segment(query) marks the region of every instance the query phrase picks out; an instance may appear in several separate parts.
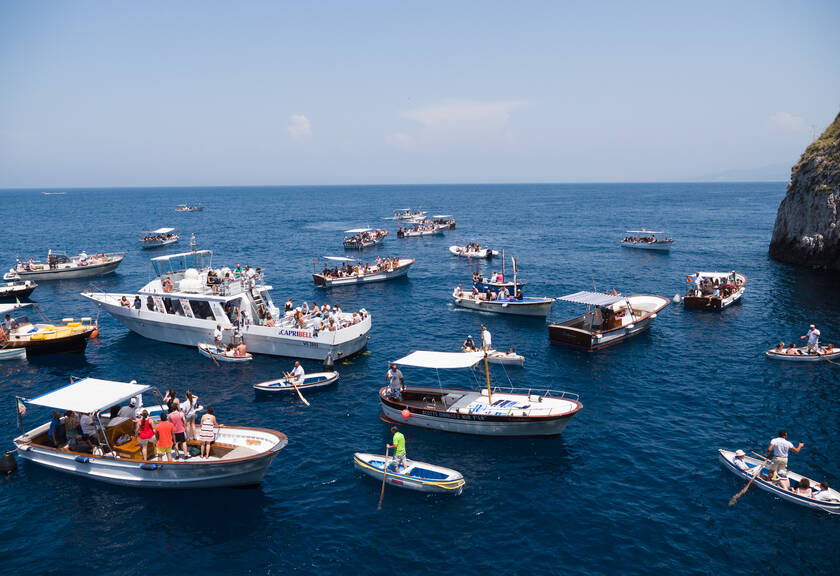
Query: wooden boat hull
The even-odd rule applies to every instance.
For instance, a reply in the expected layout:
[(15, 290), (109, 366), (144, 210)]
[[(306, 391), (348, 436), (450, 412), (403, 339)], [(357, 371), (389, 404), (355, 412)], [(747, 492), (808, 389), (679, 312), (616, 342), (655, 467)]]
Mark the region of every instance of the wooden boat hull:
[[(24, 436), (14, 439), (20, 457), (46, 468), (110, 484), (140, 488), (175, 489), (251, 486), (260, 484), (272, 460), (289, 442), (283, 433), (263, 429), (226, 426), (217, 431), (217, 441), (250, 448), (256, 454), (240, 458), (203, 460), (197, 457), (185, 461), (159, 462), (99, 457), (76, 452), (62, 451), (49, 447), (28, 443)], [(41, 428), (29, 432), (45, 431), (49, 424), (45, 424)]]
[(628, 248), (657, 251), (669, 251), (673, 243), (674, 242), (655, 242), (647, 243), (641, 242), (637, 243), (631, 242), (626, 242), (622, 241), (620, 246)]
[(30, 271), (20, 270), (15, 270), (14, 275), (10, 272), (3, 276), (7, 280), (16, 279), (26, 279), (42, 281), (73, 279), (104, 275), (109, 274), (114, 272), (123, 260), (124, 256), (117, 256), (113, 260), (104, 263), (73, 267)]
[(682, 299), (683, 304), (686, 309), (695, 309), (715, 311), (719, 311), (739, 301), (745, 292), (745, 287), (742, 287), (726, 298), (720, 298), (689, 296), (684, 296)]
[(393, 459), (389, 456), (388, 460), (389, 470), (386, 475), (384, 469), (385, 456), (381, 455), (354, 453), (354, 467), (359, 471), (381, 482), (384, 476), (387, 484), (397, 487), (428, 493), (440, 493), (460, 495), (465, 484), (462, 474), (454, 470), (418, 461), (406, 460), (406, 466), (401, 473), (393, 470)]
[[(504, 437), (548, 437), (560, 435), (574, 416), (583, 407), (579, 402), (569, 400), (577, 407), (565, 413), (537, 417), (451, 412), (428, 406), (422, 407), (413, 405), (388, 396), (388, 387), (380, 389), (380, 403), (384, 419), (390, 422), (441, 431), (473, 435)], [(430, 394), (445, 394), (451, 392), (465, 392), (457, 389), (429, 389)], [(409, 418), (403, 417), (403, 410), (409, 410)]]
[(28, 280), (26, 284), (15, 284), (11, 283), (4, 285), (0, 285), (0, 302), (14, 302), (18, 299), (23, 299), (28, 298), (38, 285)]
[[(312, 390), (332, 385), (338, 382), (339, 378), (339, 373), (334, 371), (329, 372), (319, 372), (304, 375), (303, 382), (296, 387), (301, 390)], [(290, 384), (286, 378), (258, 383), (252, 386), (257, 392), (270, 394), (275, 393), (279, 393), (283, 394), (288, 393), (295, 394), (295, 387)]]
[(19, 360), (26, 359), (26, 348), (2, 348), (0, 351), (0, 361), (15, 360)]
[(402, 264), (397, 268), (392, 270), (376, 272), (358, 276), (336, 277), (327, 277), (322, 274), (313, 274), (313, 278), (316, 285), (327, 288), (330, 287), (357, 284), (363, 284), (379, 282), (390, 280), (406, 276), (411, 266), (414, 262), (414, 259), (409, 259), (408, 263)]
[(648, 329), (657, 316), (658, 312), (670, 304), (668, 299), (656, 296), (637, 295), (629, 297), (631, 304), (634, 298), (652, 298), (659, 299), (660, 303), (630, 324), (612, 329), (601, 331), (594, 331), (586, 328), (586, 314), (561, 323), (553, 323), (548, 325), (550, 344), (564, 344), (590, 351), (599, 350), (624, 341), (637, 335)]
[(798, 348), (804, 354), (791, 355), (776, 352), (772, 349), (765, 352), (767, 358), (777, 360), (799, 362), (814, 362), (835, 361), (840, 362), (840, 348), (835, 347), (832, 352), (828, 353), (814, 354), (806, 354), (807, 348)]
[[(822, 501), (798, 495), (791, 491), (787, 490), (768, 481), (763, 473), (753, 480), (753, 485), (780, 498), (809, 508), (821, 510), (833, 514), (840, 514), (840, 493), (832, 490), (833, 495), (838, 498), (837, 502)], [(749, 481), (754, 473), (754, 467), (762, 462), (756, 458), (744, 458), (752, 466), (749, 472), (740, 469), (734, 463), (734, 451), (719, 449), (719, 458), (726, 468), (744, 480)], [(788, 478), (798, 482), (802, 476), (788, 470)]]
[(520, 300), (511, 299), (503, 301), (477, 301), (470, 298), (458, 297), (453, 294), (453, 299), (456, 306), (478, 311), (505, 314), (546, 318), (551, 309), (554, 300), (548, 298), (544, 299), (538, 298), (524, 298)]
[(253, 356), (249, 353), (244, 356), (239, 357), (226, 355), (224, 350), (201, 342), (197, 347), (200, 354), (208, 358), (213, 358), (220, 362), (231, 363), (244, 363), (253, 360)]
[(25, 349), (28, 357), (50, 354), (63, 353), (84, 353), (87, 344), (91, 334), (97, 327), (92, 326), (83, 332), (61, 337), (38, 340), (27, 339), (21, 340), (11, 340), (6, 343), (6, 349)]

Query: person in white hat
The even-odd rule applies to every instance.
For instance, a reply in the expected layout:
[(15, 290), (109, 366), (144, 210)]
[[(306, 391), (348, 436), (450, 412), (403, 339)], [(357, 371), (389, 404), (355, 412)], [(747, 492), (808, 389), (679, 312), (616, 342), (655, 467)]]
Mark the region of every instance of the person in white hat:
[(802, 339), (808, 338), (807, 347), (807, 352), (810, 354), (817, 353), (819, 343), (820, 331), (816, 328), (814, 324), (809, 325), (809, 331), (804, 335), (799, 338)]
[(745, 452), (739, 448), (735, 453), (735, 457), (733, 461), (736, 467), (743, 471), (748, 472), (750, 471), (749, 467), (745, 459)]

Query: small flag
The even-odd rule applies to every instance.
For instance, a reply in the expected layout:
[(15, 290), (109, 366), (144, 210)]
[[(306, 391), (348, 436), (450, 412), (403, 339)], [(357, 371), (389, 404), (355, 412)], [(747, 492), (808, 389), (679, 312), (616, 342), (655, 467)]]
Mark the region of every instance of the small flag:
[(18, 398), (17, 399), (17, 406), (19, 415), (22, 416), (26, 414), (26, 408), (25, 404), (22, 399)]
[(618, 296), (618, 294), (616, 290), (614, 289), (612, 290), (613, 296)]
[(518, 272), (517, 266), (516, 262), (515, 257), (512, 257), (513, 266), (514, 268), (514, 272)]

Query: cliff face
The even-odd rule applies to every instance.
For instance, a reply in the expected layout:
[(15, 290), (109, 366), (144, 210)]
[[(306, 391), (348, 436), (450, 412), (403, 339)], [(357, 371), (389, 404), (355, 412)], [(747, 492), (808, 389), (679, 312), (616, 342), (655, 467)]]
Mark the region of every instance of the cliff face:
[(836, 271), (840, 271), (840, 113), (834, 121), (819, 138), (808, 147), (792, 170), (791, 180), (785, 197), (779, 207), (770, 246), (770, 257), (786, 263)]

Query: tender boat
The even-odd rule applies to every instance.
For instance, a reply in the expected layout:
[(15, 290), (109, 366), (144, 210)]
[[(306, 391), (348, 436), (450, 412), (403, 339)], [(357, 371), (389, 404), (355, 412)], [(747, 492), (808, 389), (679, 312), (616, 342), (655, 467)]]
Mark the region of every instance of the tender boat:
[(455, 305), (473, 310), (503, 314), (531, 316), (546, 318), (551, 309), (554, 299), (546, 297), (525, 297), (515, 298), (511, 296), (495, 300), (487, 300), (484, 293), (473, 294), (457, 287), (453, 291), (452, 297)]
[(452, 229), (456, 229), (456, 222), (452, 215), (433, 215), (431, 218), (431, 222), (438, 224), (445, 225)]
[(24, 280), (29, 279), (41, 281), (46, 280), (59, 280), (80, 278), (103, 275), (114, 272), (125, 256), (120, 253), (88, 255), (84, 252), (72, 257), (60, 252), (49, 251), (46, 264), (31, 259), (25, 262), (18, 259), (16, 266), (3, 276), (4, 280)]
[(637, 335), (650, 327), (657, 314), (669, 304), (669, 299), (654, 295), (639, 295), (623, 296), (614, 292), (610, 294), (582, 291), (557, 299), (563, 301), (587, 305), (585, 314), (561, 323), (551, 323), (548, 327), (551, 344), (567, 344), (590, 351), (598, 350), (623, 341)]
[(625, 236), (621, 243), (621, 246), (629, 248), (662, 251), (669, 251), (673, 243), (673, 239), (665, 236), (665, 231), (648, 231), (644, 228), (641, 230), (629, 230), (625, 232)]
[(26, 359), (26, 348), (0, 348), (0, 361), (19, 360)]
[(159, 228), (159, 229), (146, 232), (144, 236), (140, 238), (140, 241), (143, 249), (150, 249), (157, 248), (173, 244), (179, 241), (180, 237), (175, 228)]
[[(392, 397), (387, 386), (380, 389), (379, 396), (384, 419), (397, 423), (443, 431), (488, 436), (527, 437), (554, 436), (561, 434), (571, 419), (582, 407), (578, 395), (544, 389), (528, 389), (509, 387), (490, 387), (489, 372), (485, 371), (488, 388), (479, 390), (410, 385), (397, 397)], [(416, 351), (395, 362), (399, 365), (439, 369), (470, 368), (485, 360), (484, 352), (462, 353)]]
[[(330, 331), (325, 318), (306, 315), (297, 321), (292, 312), (285, 314), (274, 305), (270, 295), (271, 286), (265, 285), (261, 275), (255, 275), (252, 290), (244, 278), (226, 268), (210, 273), (212, 266), (212, 250), (195, 250), (190, 252), (152, 258), (152, 265), (158, 277), (136, 292), (122, 293), (84, 292), (83, 296), (97, 303), (129, 329), (150, 339), (195, 347), (201, 342), (212, 342), (214, 329), (219, 323), (227, 336), (236, 330), (237, 313), (244, 314), (246, 321), (240, 323), (241, 336), (250, 353), (318, 360), (323, 361), (329, 354), (334, 359), (346, 358), (366, 348), (372, 317), (363, 309), (356, 313), (342, 312), (337, 330)], [(132, 306), (135, 294), (139, 294), (142, 304), (139, 310)]]
[[(297, 388), (301, 390), (322, 388), (336, 383), (339, 379), (339, 373), (334, 371), (320, 372), (305, 374), (300, 384), (297, 384)], [(295, 386), (291, 384), (287, 378), (283, 378), (274, 380), (262, 382), (252, 385), (257, 392), (268, 393), (295, 393)]]
[(837, 360), (840, 361), (840, 348), (831, 344), (821, 347), (819, 353), (810, 354), (807, 347), (794, 347), (795, 353), (791, 354), (787, 354), (787, 349), (781, 352), (776, 349), (771, 349), (766, 351), (766, 357), (773, 359), (800, 362), (817, 362)]
[[(56, 353), (84, 353), (88, 339), (98, 331), (98, 326), (92, 322), (91, 318), (83, 318), (79, 321), (66, 317), (61, 324), (37, 323), (33, 324), (27, 316), (13, 318), (14, 326), (8, 334), (0, 328), (0, 347), (7, 349), (25, 349), (28, 356)], [(0, 305), (0, 314), (5, 315), (16, 306), (12, 305)], [(22, 304), (18, 307), (26, 306), (30, 304)]]
[(199, 343), (197, 347), (200, 354), (205, 357), (214, 359), (220, 362), (231, 363), (244, 363), (253, 360), (253, 356), (247, 352), (243, 355), (238, 355), (232, 350), (227, 350), (223, 348), (220, 348), (212, 344), (203, 343)]
[(360, 250), (374, 246), (383, 242), (385, 238), (389, 233), (387, 230), (367, 228), (357, 228), (344, 231), (351, 236), (344, 236), (343, 245), (345, 249)]
[(203, 211), (204, 207), (200, 203), (192, 205), (188, 204), (182, 204), (175, 208), (175, 212), (192, 212)]
[(476, 244), (462, 245), (464, 246), (456, 245), (449, 246), (449, 251), (456, 256), (463, 257), (481, 259), (488, 259), (499, 255), (499, 251), (492, 250), (488, 247), (481, 248)]
[(395, 209), (393, 220), (406, 220), (421, 219), (425, 218), (427, 211), (422, 211), (422, 207), (418, 207), (417, 211), (409, 208), (403, 209)]
[(28, 298), (38, 285), (29, 279), (24, 281), (16, 281), (0, 283), (0, 302), (13, 302), (20, 299)]
[(409, 258), (385, 259), (377, 258), (376, 262), (369, 264), (357, 259), (325, 256), (322, 268), (316, 259), (314, 263), (316, 271), (312, 274), (316, 286), (327, 287), (355, 284), (362, 284), (389, 280), (405, 276), (415, 260)]
[[(840, 514), (840, 491), (829, 488), (826, 500), (800, 495), (780, 485), (778, 481), (774, 482), (769, 481), (769, 473), (768, 469), (762, 469), (753, 482), (755, 486), (785, 500), (807, 507), (817, 509), (834, 514)], [(732, 472), (743, 479), (749, 481), (754, 475), (756, 466), (763, 466), (763, 461), (757, 458), (745, 457), (744, 459), (748, 467), (746, 471), (741, 469), (734, 464), (735, 452), (722, 449), (719, 449), (719, 456), (722, 463)], [(788, 470), (786, 477), (792, 489), (796, 489), (804, 476)], [(819, 482), (808, 478), (810, 487), (819, 489)]]
[[(509, 365), (524, 367), (525, 358), (521, 355), (517, 354), (514, 352), (504, 352), (493, 349), (487, 349), (487, 360), (490, 364)], [(464, 352), (473, 352), (470, 350), (466, 350), (465, 348)]]
[[(48, 437), (50, 421), (28, 430), (13, 440), (20, 457), (47, 468), (116, 485), (149, 488), (213, 488), (257, 485), (261, 482), (271, 462), (289, 441), (283, 433), (268, 429), (225, 425), (217, 429), (209, 458), (193, 457), (185, 460), (163, 461), (143, 460), (136, 437), (117, 446), (118, 438), (134, 435), (135, 422), (124, 417), (106, 418), (102, 412), (113, 406), (127, 404), (132, 397), (151, 391), (163, 402), (158, 391), (149, 385), (85, 378), (33, 399), (18, 399), (28, 405), (92, 415), (104, 456), (95, 456), (88, 452), (52, 447)], [(147, 449), (154, 455), (153, 441)], [(190, 447), (197, 446), (198, 441), (189, 441)]]
[(385, 456), (358, 452), (354, 455), (354, 468), (380, 481), (384, 478), (385, 482), (393, 486), (429, 493), (442, 493), (460, 495), (466, 482), (461, 473), (451, 469), (423, 462), (406, 459), (405, 467), (397, 472), (392, 457), (387, 458), (388, 468), (385, 472)]
[(682, 300), (685, 308), (701, 309), (719, 311), (740, 300), (745, 291), (747, 280), (745, 275), (732, 271), (730, 272), (698, 272), (686, 278), (687, 284), (686, 293)]
[(399, 228), (397, 232), (398, 238), (419, 237), (437, 235), (443, 234), (446, 229), (450, 229), (448, 225), (431, 223), (424, 221), (408, 226)]

